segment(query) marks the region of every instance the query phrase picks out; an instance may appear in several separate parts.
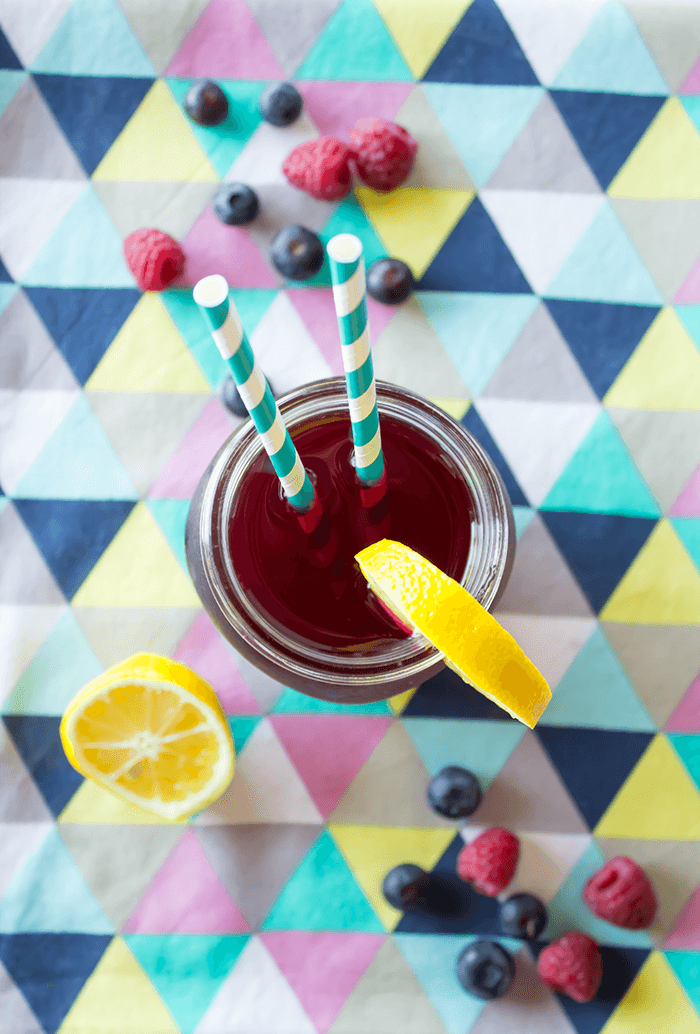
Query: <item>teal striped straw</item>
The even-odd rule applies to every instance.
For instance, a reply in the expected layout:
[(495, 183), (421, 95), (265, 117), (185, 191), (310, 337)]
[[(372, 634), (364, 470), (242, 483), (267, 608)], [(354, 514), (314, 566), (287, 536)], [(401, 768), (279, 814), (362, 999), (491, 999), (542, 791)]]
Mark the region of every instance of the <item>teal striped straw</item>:
[(276, 402), (254, 355), (233, 301), (229, 296), (229, 288), (226, 279), (220, 275), (212, 275), (199, 280), (193, 291), (193, 297), (208, 323), (214, 340), (238, 387), (239, 393), (251, 417), (291, 506), (302, 514), (313, 510), (316, 500), (315, 491), (283, 420)]
[(384, 464), (376, 396), (376, 391), (367, 320), (365, 272), (362, 243), (355, 235), (345, 233), (334, 236), (328, 243), (327, 248), (332, 279), (334, 300), (339, 329), (349, 406), (357, 476), (364, 486), (375, 486), (384, 478)]

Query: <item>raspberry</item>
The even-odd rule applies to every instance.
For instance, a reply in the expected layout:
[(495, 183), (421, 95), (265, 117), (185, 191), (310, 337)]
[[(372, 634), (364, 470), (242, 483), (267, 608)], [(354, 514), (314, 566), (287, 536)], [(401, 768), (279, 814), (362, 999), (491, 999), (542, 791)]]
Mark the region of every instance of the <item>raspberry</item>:
[(635, 930), (649, 927), (653, 921), (658, 906), (652, 885), (643, 870), (630, 857), (618, 856), (611, 860), (589, 879), (584, 888), (583, 899), (588, 908), (597, 916), (617, 926)]
[(375, 190), (385, 192), (393, 190), (406, 180), (412, 168), (418, 144), (403, 127), (385, 120), (365, 118), (357, 121), (352, 131), (351, 144), (357, 155), (355, 162), (357, 172), (363, 182)]
[(332, 136), (326, 136), (301, 144), (292, 150), (282, 165), (282, 171), (291, 184), (320, 200), (332, 201), (343, 197), (349, 192), (351, 181), (350, 160), (353, 154), (346, 144)]
[(553, 989), (564, 993), (579, 1003), (588, 1002), (596, 993), (602, 980), (602, 957), (599, 947), (593, 939), (580, 932), (569, 932), (558, 938), (542, 951), (538, 961), (538, 972), (542, 981)]
[(506, 888), (514, 876), (519, 856), (519, 840), (514, 834), (504, 828), (494, 827), (484, 832), (461, 850), (457, 860), (457, 873), (464, 880), (471, 881), (478, 892), (489, 896), (496, 896)]
[(183, 271), (185, 263), (185, 256), (178, 242), (169, 235), (160, 230), (152, 228), (142, 228), (131, 233), (124, 242), (123, 248), (127, 264), (142, 291), (161, 291)]

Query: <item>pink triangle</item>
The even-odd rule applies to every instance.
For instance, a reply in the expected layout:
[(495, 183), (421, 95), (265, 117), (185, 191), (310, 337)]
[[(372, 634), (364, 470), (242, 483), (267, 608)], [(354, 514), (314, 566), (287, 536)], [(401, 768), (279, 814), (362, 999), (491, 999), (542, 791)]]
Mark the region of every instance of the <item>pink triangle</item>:
[(279, 715), (270, 716), (276, 733), (322, 815), (325, 819), (333, 812), (344, 794), (385, 734), (392, 723), (392, 718), (349, 715)]
[(696, 94), (700, 93), (700, 58), (692, 69), (678, 92), (681, 94)]
[(664, 945), (664, 949), (700, 950), (700, 888), (697, 889), (686, 905), (674, 929), (667, 939)]
[(184, 273), (169, 286), (193, 286), (200, 278), (217, 273), (223, 275), (232, 287), (278, 287), (280, 282), (263, 256), (249, 233), (243, 228), (225, 225), (213, 214), (212, 206), (208, 204), (181, 243), (186, 259)]
[(692, 475), (685, 487), (669, 512), (669, 516), (676, 517), (700, 517), (700, 465)]
[(218, 78), (259, 79), (285, 79), (285, 74), (272, 52), (260, 27), (243, 0), (212, 0), (189, 33), (167, 69), (167, 76)]
[(201, 934), (250, 932), (250, 926), (218, 879), (198, 839), (192, 831), (188, 831), (160, 870), (124, 928), (125, 933), (184, 933)]
[(689, 688), (666, 724), (666, 730), (680, 732), (700, 732), (700, 673)]
[(186, 665), (210, 682), (216, 693), (226, 714), (233, 715), (250, 715), (262, 713), (260, 706), (252, 695), (234, 660), (230, 649), (206, 613), (202, 612), (192, 625), (174, 653), (174, 659)]
[(261, 934), (261, 939), (297, 996), (302, 1006), (320, 1034), (326, 1034), (346, 1000), (386, 939), (382, 934), (284, 931)]
[(296, 83), (305, 100), (305, 105), (309, 116), (322, 135), (333, 135), (348, 142), (354, 123), (361, 118), (377, 118), (393, 121), (397, 112), (415, 87), (411, 82), (369, 82), (305, 81)]
[[(343, 368), (339, 336), (332, 292), (329, 288), (308, 288), (306, 289), (287, 289), (286, 293), (305, 324), (319, 350), (335, 375), (343, 375)], [(383, 305), (368, 297), (367, 302), (370, 333), (370, 340), (374, 344), (396, 312), (392, 307)]]
[(149, 495), (154, 498), (189, 499), (193, 494), (202, 475), (213, 457), (220, 447), (233, 432), (233, 427), (218, 399), (213, 397), (181, 444), (177, 451), (152, 486)]
[(698, 260), (685, 281), (679, 290), (674, 300), (674, 304), (694, 304), (700, 302), (700, 260)]

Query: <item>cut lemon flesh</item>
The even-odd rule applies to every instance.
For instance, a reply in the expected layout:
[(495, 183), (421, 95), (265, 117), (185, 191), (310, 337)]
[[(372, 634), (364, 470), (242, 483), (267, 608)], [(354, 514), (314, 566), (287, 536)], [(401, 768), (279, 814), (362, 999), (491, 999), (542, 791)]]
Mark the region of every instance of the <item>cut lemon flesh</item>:
[(402, 623), (421, 633), (444, 655), (445, 663), (464, 680), (528, 727), (533, 729), (552, 697), (546, 680), (510, 635), (466, 589), (419, 554), (399, 542), (384, 539), (358, 552), (355, 558), (372, 590)]
[(144, 653), (131, 657), (87, 684), (68, 705), (60, 725), (61, 738), (68, 760), (81, 773), (127, 801), (150, 810), (167, 819), (177, 820), (202, 809), (222, 794), (233, 777), (234, 749), (228, 724), (212, 687), (188, 667), (158, 655)]

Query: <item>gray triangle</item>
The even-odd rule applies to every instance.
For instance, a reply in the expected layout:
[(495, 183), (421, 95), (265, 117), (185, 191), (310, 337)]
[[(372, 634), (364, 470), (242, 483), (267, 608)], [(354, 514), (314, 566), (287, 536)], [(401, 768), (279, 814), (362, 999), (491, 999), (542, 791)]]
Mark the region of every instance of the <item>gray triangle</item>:
[(671, 507), (700, 462), (700, 411), (650, 411), (609, 408), (608, 411), (643, 476), (665, 511)]
[(658, 727), (663, 727), (677, 706), (700, 669), (700, 628), (693, 626), (657, 626), (624, 624), (601, 622), (601, 627), (622, 665), (637, 695)]
[(142, 46), (158, 72), (162, 73), (207, 5), (210, 0), (168, 0), (166, 17), (163, 9), (159, 4), (145, 3), (141, 0), (118, 0)]
[(187, 827), (172, 825), (115, 825), (61, 824), (58, 831), (98, 902), (116, 929), (120, 929), (132, 913), (146, 889), (175, 846), (185, 834)]
[(700, 253), (700, 199), (638, 199), (610, 198), (611, 203), (625, 230), (667, 302), (671, 302), (689, 274)]
[(108, 438), (140, 496), (144, 496), (182, 442), (210, 399), (206, 394), (166, 393), (122, 393), (86, 392), (87, 397)]
[(44, 1034), (44, 1030), (35, 1017), (26, 1000), (12, 980), (12, 979), (0, 960), (0, 1013), (4, 1030), (9, 1034)]
[(419, 144), (413, 168), (405, 186), (449, 189), (476, 190), (475, 185), (465, 165), (420, 86), (416, 87), (395, 115), (395, 121), (408, 130)]
[(677, 91), (694, 64), (700, 51), (700, 7), (695, 3), (658, 0), (655, 2), (629, 2), (625, 4), (636, 23), (647, 45), (673, 92)]
[(593, 613), (577, 582), (540, 517), (536, 514), (518, 541), (514, 566), (505, 590), (496, 607), (496, 612), (515, 614), (529, 614), (549, 616), (592, 617)]
[(600, 193), (600, 188), (550, 96), (545, 94), (528, 122), (497, 168), (487, 185), (489, 189), (511, 189), (582, 193)]
[(388, 937), (357, 984), (329, 1029), (328, 1034), (388, 1034), (395, 1031), (404, 1034), (447, 1034), (445, 1026), (395, 942)]
[(540, 303), (523, 329), (483, 392), (481, 396), (534, 401), (561, 402), (596, 402), (596, 396), (545, 305)]
[(187, 182), (169, 183), (124, 180), (120, 181), (92, 180), (93, 188), (105, 207), (120, 235), (124, 238), (135, 230), (145, 226), (155, 226), (179, 240), (185, 237), (213, 194), (215, 186), (210, 183)]
[(254, 929), (258, 928), (269, 912), (279, 893), (319, 835), (318, 825), (284, 824), (257, 824), (199, 826), (196, 830), (196, 834), (223, 885), (246, 917)]
[(25, 604), (60, 604), (66, 601), (33, 539), (12, 504), (7, 504), (0, 514), (0, 603)]
[(265, 255), (273, 239), (282, 228), (291, 224), (301, 225), (317, 233), (321, 231), (331, 218), (337, 208), (337, 204), (316, 199), (286, 183), (272, 182), (258, 182), (253, 185), (260, 204), (260, 213), (246, 228)]
[(0, 339), (2, 343), (2, 361), (0, 365), (0, 389), (28, 389), (75, 390), (79, 387), (74, 376), (24, 292), (18, 291), (0, 315)]
[(285, 687), (255, 666), (242, 655), (236, 651), (235, 656), (236, 665), (247, 686), (265, 713), (271, 710), (283, 692)]
[(276, 0), (247, 0), (247, 4), (261, 27), (269, 44), (288, 76), (299, 67), (317, 40), (323, 28), (339, 4), (340, 0), (314, 0), (313, 4), (305, 0), (286, 0), (281, 4)]
[(0, 722), (0, 822), (53, 822), (53, 817), (7, 732), (5, 726)]
[(488, 789), (477, 815), (479, 827), (501, 826), (509, 829), (548, 833), (589, 833), (588, 827), (534, 733), (528, 730)]
[(423, 310), (417, 298), (412, 297), (397, 309), (396, 313), (382, 333), (373, 348), (373, 360), (375, 373), (378, 378), (392, 382), (427, 397), (457, 397), (470, 398), (469, 390), (447, 353), (435, 330)]
[(505, 997), (486, 1005), (470, 1029), (468, 1034), (505, 1034), (510, 1031), (522, 1034), (577, 1034), (555, 996), (539, 978), (536, 964), (526, 947), (515, 956), (516, 974), (512, 986)]
[(132, 654), (140, 652), (151, 652), (170, 657), (200, 612), (198, 608), (122, 608), (100, 607), (72, 607), (73, 613), (79, 626), (102, 665), (107, 668), (119, 663)]
[(24, 83), (0, 117), (0, 176), (33, 179), (61, 179), (85, 181), (86, 175), (30, 76)]

